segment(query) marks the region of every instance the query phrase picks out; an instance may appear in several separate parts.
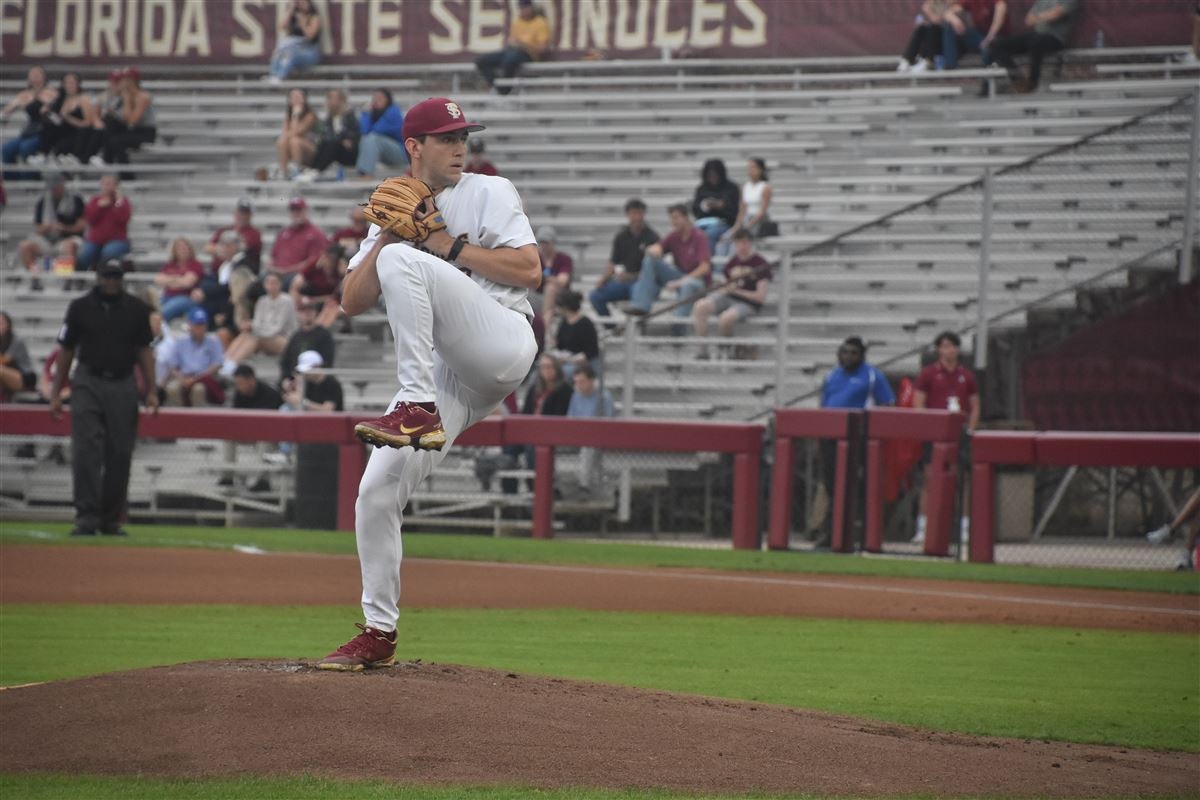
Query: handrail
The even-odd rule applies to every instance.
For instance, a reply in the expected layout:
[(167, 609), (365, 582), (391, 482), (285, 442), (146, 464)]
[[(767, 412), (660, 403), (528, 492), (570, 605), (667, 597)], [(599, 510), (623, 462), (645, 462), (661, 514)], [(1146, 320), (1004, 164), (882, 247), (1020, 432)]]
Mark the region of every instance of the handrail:
[[(1148, 259), (1181, 246), (1183, 239), (1176, 239), (1143, 254), (1130, 261), (1120, 264), (1086, 279), (1054, 291), (1004, 311), (987, 319), (989, 325), (1015, 314), (1024, 312), (1062, 294), (1073, 292), (1123, 271), (1134, 268)], [(922, 344), (873, 365), (879, 368), (885, 367), (922, 352), (927, 345)], [(789, 407), (819, 394), (821, 389), (814, 389), (785, 401), (783, 407)], [(753, 421), (773, 412), (773, 408), (749, 416), (746, 421)], [(973, 331), (978, 325), (974, 323), (956, 330), (961, 335)]]

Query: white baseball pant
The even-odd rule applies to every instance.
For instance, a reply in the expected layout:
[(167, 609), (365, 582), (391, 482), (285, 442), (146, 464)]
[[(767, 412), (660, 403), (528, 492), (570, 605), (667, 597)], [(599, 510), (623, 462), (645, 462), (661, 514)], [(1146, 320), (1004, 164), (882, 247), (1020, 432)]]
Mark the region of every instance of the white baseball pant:
[(395, 630), (399, 615), (402, 512), (416, 488), (435, 469), (460, 433), (492, 412), (526, 377), (537, 351), (534, 336), (526, 315), (500, 305), (474, 281), (448, 262), (401, 243), (384, 247), (377, 258), (377, 270), (395, 345), (400, 388), (388, 410), (398, 402), (436, 402), (448, 440), (442, 451), (383, 448), (373, 450), (361, 481), (356, 506), (356, 539), (363, 584), (362, 605), (367, 625), (385, 631)]

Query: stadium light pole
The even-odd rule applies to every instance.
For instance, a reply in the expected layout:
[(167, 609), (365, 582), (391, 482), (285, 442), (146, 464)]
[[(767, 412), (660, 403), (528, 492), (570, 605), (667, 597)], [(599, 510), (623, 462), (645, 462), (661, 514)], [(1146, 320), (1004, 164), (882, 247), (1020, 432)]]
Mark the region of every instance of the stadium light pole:
[(1179, 284), (1188, 284), (1194, 275), (1193, 253), (1195, 244), (1197, 205), (1197, 178), (1200, 159), (1200, 86), (1193, 88), (1192, 101), (1192, 114), (1189, 161), (1184, 208), (1185, 213), (1179, 272)]

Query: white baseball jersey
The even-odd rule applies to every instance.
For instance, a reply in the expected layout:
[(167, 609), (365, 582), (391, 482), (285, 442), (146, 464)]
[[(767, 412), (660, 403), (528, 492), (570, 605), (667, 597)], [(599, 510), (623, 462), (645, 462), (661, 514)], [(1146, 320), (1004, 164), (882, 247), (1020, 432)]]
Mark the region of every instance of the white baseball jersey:
[[(468, 243), (490, 249), (501, 247), (517, 248), (537, 242), (524, 210), (522, 201), (512, 182), (505, 178), (465, 172), (457, 184), (445, 188), (434, 197), (443, 215), (449, 234), (456, 237), (466, 234)], [(499, 284), (475, 273), (469, 273), (472, 279), (502, 306), (516, 310), (531, 318), (533, 314), (526, 289)], [(349, 263), (348, 269), (354, 269), (374, 247), (381, 229), (372, 224), (358, 251)]]

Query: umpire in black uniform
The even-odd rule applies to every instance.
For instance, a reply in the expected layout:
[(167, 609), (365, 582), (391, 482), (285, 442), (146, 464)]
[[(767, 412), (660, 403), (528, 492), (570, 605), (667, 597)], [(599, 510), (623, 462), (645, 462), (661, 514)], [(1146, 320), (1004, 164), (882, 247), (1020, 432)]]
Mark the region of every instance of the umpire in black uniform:
[(51, 415), (58, 420), (62, 414), (61, 390), (77, 353), (80, 364), (73, 378), (71, 403), (75, 524), (72, 535), (127, 535), (119, 524), (126, 505), (131, 463), (138, 425), (138, 391), (134, 375), (135, 364), (140, 363), (149, 388), (146, 399), (149, 410), (158, 411), (158, 398), (154, 383), (155, 369), (148, 305), (123, 290), (124, 264), (113, 258), (99, 267), (96, 286), (87, 294), (71, 302), (57, 340), (61, 348), (51, 396)]

